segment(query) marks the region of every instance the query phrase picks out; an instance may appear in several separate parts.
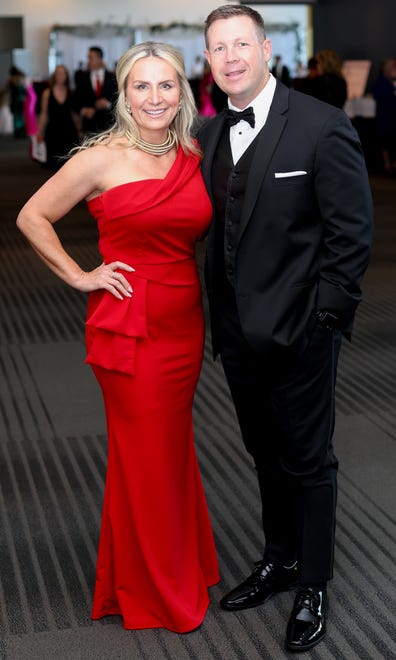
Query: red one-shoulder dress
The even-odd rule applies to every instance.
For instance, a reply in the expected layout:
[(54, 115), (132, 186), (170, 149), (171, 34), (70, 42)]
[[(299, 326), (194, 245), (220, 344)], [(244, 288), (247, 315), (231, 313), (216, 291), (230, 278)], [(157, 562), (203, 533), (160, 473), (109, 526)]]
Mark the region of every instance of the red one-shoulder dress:
[(204, 330), (200, 283), (194, 255), (196, 242), (207, 230), (211, 217), (211, 206), (201, 176), (198, 157), (187, 155), (179, 147), (175, 162), (164, 179), (152, 179), (123, 184), (108, 190), (88, 202), (89, 210), (98, 223), (99, 249), (104, 262), (122, 261), (136, 268), (134, 273), (123, 272), (133, 287), (133, 296), (120, 301), (104, 290), (89, 294), (86, 326), (87, 362), (91, 365), (102, 390), (107, 418), (108, 459), (92, 615), (96, 619), (109, 615), (121, 615), (126, 629), (163, 627), (176, 632), (188, 632), (201, 624), (209, 604), (208, 587), (219, 580), (217, 556), (194, 446), (192, 415), (193, 398), (202, 363)]

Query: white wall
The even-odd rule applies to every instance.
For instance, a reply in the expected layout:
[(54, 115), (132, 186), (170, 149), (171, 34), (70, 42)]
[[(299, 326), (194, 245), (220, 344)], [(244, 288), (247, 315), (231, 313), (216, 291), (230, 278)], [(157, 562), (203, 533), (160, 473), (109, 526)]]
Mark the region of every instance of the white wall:
[[(48, 60), (49, 32), (54, 24), (67, 25), (92, 24), (98, 22), (137, 26), (172, 22), (202, 24), (209, 12), (221, 4), (233, 3), (228, 0), (1, 0), (0, 16), (24, 16), (24, 36), (25, 46), (30, 53), (30, 75), (35, 79), (45, 78), (48, 74)], [(266, 22), (292, 19), (296, 12), (301, 16), (296, 5), (266, 5), (261, 8)]]
[(0, 16), (24, 16), (24, 33), (25, 47), (31, 52), (31, 75), (36, 78), (45, 77), (48, 73), (48, 37), (51, 27), (55, 24), (67, 25), (86, 24), (92, 24), (96, 22), (134, 25), (158, 23), (177, 21), (182, 22), (202, 22), (208, 13), (222, 2), (212, 0), (147, 0), (1, 0)]

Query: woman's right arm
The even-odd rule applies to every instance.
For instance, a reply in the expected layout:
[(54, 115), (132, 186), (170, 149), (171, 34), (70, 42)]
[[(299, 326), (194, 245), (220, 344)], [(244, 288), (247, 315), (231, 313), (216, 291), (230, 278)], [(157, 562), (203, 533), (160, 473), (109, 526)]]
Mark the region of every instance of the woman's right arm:
[(117, 261), (107, 264), (102, 264), (91, 271), (83, 271), (79, 265), (64, 249), (53, 226), (55, 222), (62, 218), (80, 201), (101, 190), (101, 173), (106, 168), (107, 155), (104, 147), (94, 147), (76, 154), (29, 199), (20, 212), (17, 219), (17, 226), (25, 236), (44, 263), (59, 277), (69, 285), (81, 291), (88, 292), (103, 288), (119, 299), (131, 296), (131, 286), (120, 270), (130, 272), (134, 270), (130, 265)]

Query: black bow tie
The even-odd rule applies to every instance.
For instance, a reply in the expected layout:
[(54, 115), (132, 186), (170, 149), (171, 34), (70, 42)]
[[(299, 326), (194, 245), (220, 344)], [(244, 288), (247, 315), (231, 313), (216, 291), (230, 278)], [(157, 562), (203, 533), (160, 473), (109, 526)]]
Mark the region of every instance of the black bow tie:
[(237, 124), (239, 121), (244, 120), (248, 122), (253, 129), (255, 125), (255, 117), (253, 107), (249, 107), (242, 111), (236, 111), (229, 108), (226, 109), (227, 117), (228, 122), (230, 126)]

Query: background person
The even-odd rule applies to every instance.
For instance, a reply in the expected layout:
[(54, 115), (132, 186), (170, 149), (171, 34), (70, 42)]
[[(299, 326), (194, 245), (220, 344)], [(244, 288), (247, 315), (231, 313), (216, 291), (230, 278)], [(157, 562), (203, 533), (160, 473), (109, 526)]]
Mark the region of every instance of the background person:
[(396, 173), (396, 60), (389, 58), (382, 63), (380, 73), (372, 88), (373, 96), (376, 102), (375, 131), (382, 157), (384, 171), (388, 174)]
[(113, 111), (116, 100), (117, 90), (117, 83), (115, 75), (112, 71), (106, 70), (103, 58), (103, 49), (97, 46), (93, 46), (89, 48), (88, 54), (87, 71), (80, 71), (75, 81), (76, 85), (75, 94), (76, 108), (79, 113), (82, 120), (82, 130), (84, 134), (94, 134), (107, 129), (113, 124)]
[(10, 109), (13, 116), (13, 131), (14, 137), (21, 138), (26, 137), (26, 131), (24, 113), (26, 90), (26, 74), (15, 66), (12, 66), (9, 71), (9, 75), (7, 85), (10, 97)]
[(10, 109), (10, 94), (9, 89), (5, 88), (0, 90), (0, 135), (12, 135), (14, 127), (13, 122), (13, 116)]
[(199, 138), (204, 154), (202, 171), (214, 208), (214, 219), (208, 235), (206, 277), (210, 307), (214, 356), (220, 354), (247, 450), (254, 458), (261, 494), (265, 547), (252, 575), (221, 599), (222, 608), (235, 611), (263, 604), (276, 593), (299, 586), (286, 630), (286, 647), (293, 651), (305, 651), (321, 641), (326, 631), (327, 582), (332, 578), (338, 465), (332, 442), (334, 423), (334, 391), (341, 334), (350, 337), (355, 310), (361, 299), (360, 282), (367, 265), (372, 239), (372, 203), (365, 163), (358, 137), (345, 112), (288, 88), (270, 74), (271, 42), (266, 38), (262, 15), (245, 5), (225, 5), (214, 10), (205, 22), (206, 55), (216, 82), (229, 96), (229, 107), (200, 127)]
[(25, 94), (23, 106), (23, 112), (25, 131), (26, 135), (29, 136), (35, 135), (37, 132), (37, 112), (36, 114), (37, 96), (33, 84), (31, 80), (25, 77)]
[(38, 119), (37, 138), (39, 142), (45, 141), (47, 156), (46, 166), (54, 171), (60, 168), (65, 162), (64, 158), (75, 145), (79, 142), (80, 120), (73, 108), (73, 97), (70, 87), (69, 74), (65, 66), (57, 65), (50, 79), (48, 88), (43, 91), (41, 98), (40, 112)]
[(284, 63), (281, 55), (276, 55), (274, 58), (274, 63), (272, 67), (271, 72), (274, 77), (278, 79), (284, 84), (290, 88), (291, 82), (290, 72), (289, 69)]
[(203, 74), (200, 80), (199, 87), (199, 115), (203, 117), (212, 117), (216, 114), (216, 110), (213, 104), (212, 98), (213, 80), (213, 76), (211, 72), (210, 67), (206, 61)]
[(314, 81), (318, 74), (317, 65), (317, 61), (316, 57), (310, 57), (307, 63), (307, 72), (305, 76), (299, 77), (294, 79), (293, 84), (293, 88), (298, 91), (312, 95), (314, 95), (314, 89), (312, 89), (316, 83)]
[[(108, 432), (108, 461), (92, 618), (98, 619), (107, 615), (121, 615), (125, 629), (164, 628), (181, 633), (190, 631), (201, 624), (209, 603), (208, 587), (219, 580), (216, 552), (193, 441), (192, 404), (203, 356), (204, 328), (199, 278), (194, 255), (196, 241), (206, 232), (211, 218), (211, 207), (200, 172), (201, 153), (189, 135), (196, 110), (180, 53), (170, 45), (148, 42), (131, 47), (119, 60), (117, 70), (119, 95), (115, 112), (116, 122), (110, 130), (85, 142), (76, 154), (25, 204), (16, 222), (44, 262), (68, 284), (82, 291), (90, 292), (87, 317), (87, 363), (91, 364), (104, 395)], [(60, 243), (52, 225), (84, 198), (98, 226), (102, 265), (85, 273)]]
[(311, 81), (309, 88), (304, 91), (327, 103), (339, 108), (343, 108), (347, 99), (347, 85), (342, 73), (342, 63), (340, 58), (336, 51), (330, 49), (326, 49), (319, 52), (316, 56), (316, 62), (317, 74)]

